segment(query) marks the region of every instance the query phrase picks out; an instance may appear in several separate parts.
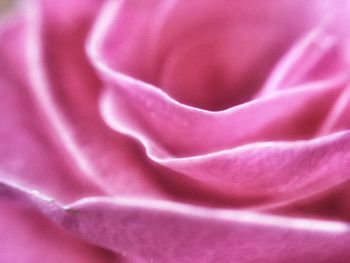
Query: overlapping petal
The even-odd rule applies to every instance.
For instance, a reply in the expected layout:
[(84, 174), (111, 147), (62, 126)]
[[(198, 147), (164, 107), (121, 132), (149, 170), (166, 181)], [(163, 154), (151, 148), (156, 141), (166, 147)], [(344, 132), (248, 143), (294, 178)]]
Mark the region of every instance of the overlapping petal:
[(27, 8), (29, 15), (27, 38), (28, 69), (30, 74), (32, 92), (41, 108), (55, 131), (56, 138), (65, 150), (71, 162), (76, 163), (81, 172), (111, 194), (116, 193), (129, 195), (162, 196), (166, 195), (158, 184), (153, 171), (141, 154), (141, 149), (129, 139), (123, 136), (115, 134), (105, 125), (98, 111), (98, 100), (102, 84), (90, 65), (86, 56), (84, 46), (89, 31), (102, 2), (98, 1), (75, 1), (73, 2), (44, 0), (46, 1), (35, 1)]
[(28, 70), (24, 58), (26, 52), (24, 48), (26, 25), (28, 21), (21, 16), (10, 21), (1, 29), (0, 38), (0, 95), (1, 99), (0, 108), (1, 113), (0, 130), (0, 178), (22, 183), (27, 186), (54, 196), (62, 202), (68, 202), (84, 196), (99, 195), (104, 192), (81, 173), (66, 155), (51, 128), (47, 119), (33, 97), (31, 92), (27, 74)]
[[(194, 106), (214, 110), (223, 109), (250, 99), (259, 89), (280, 57), (292, 46), (294, 42), (314, 27), (318, 26), (324, 22), (332, 9), (330, 1), (312, 1), (305, 10), (303, 1), (277, 1), (269, 2), (255, 1), (248, 3), (244, 1), (236, 1), (228, 3), (224, 1), (218, 1), (214, 3), (210, 1), (195, 2), (173, 1), (161, 1), (153, 0), (143, 3), (136, 1), (123, 1), (110, 3), (105, 14), (101, 15), (101, 20), (110, 20), (110, 24), (107, 34), (102, 35), (100, 55), (111, 68), (122, 73), (152, 84), (165, 91), (180, 102)], [(286, 14), (294, 13), (298, 19), (285, 19)], [(107, 17), (112, 13), (112, 17)]]
[[(133, 137), (140, 141), (146, 149), (148, 156), (154, 161), (191, 178), (210, 184), (220, 191), (242, 196), (261, 198), (283, 199), (312, 194), (348, 180), (349, 150), (349, 137), (347, 132), (312, 140), (318, 133), (328, 115), (333, 109), (333, 105), (340, 99), (349, 81), (349, 76), (345, 70), (347, 59), (339, 61), (340, 71), (334, 74), (327, 75), (327, 66), (320, 79), (313, 79), (314, 75), (309, 75), (307, 70), (301, 76), (305, 83), (294, 83), (289, 80), (280, 83), (299, 86), (273, 93), (223, 111), (213, 112), (199, 109), (180, 103), (152, 85), (125, 73), (110, 62), (105, 53), (111, 43), (111, 33), (124, 18), (118, 16), (115, 23), (115, 16), (124, 6), (111, 3), (102, 12), (92, 34), (88, 48), (91, 61), (95, 66), (108, 86), (101, 101), (101, 112), (106, 122), (115, 130)], [(297, 45), (307, 62), (312, 61), (305, 49), (310, 50), (313, 43), (322, 36), (313, 32), (310, 37)], [(290, 63), (291, 75), (296, 65)], [(139, 6), (133, 6), (137, 11)]]
[[(0, 208), (1, 212), (0, 221), (0, 233), (1, 237), (0, 248), (0, 261), (4, 263), (41, 262), (65, 262), (88, 263), (106, 263), (119, 262), (117, 256), (103, 249), (91, 245), (74, 236), (56, 225), (43, 215), (20, 190), (13, 188), (1, 183), (0, 186)], [(42, 200), (43, 204), (50, 206), (48, 200)]]
[(88, 198), (63, 207), (52, 201), (45, 200), (42, 196), (21, 190), (2, 184), (2, 199), (6, 191), (6, 199), (24, 199), (29, 200), (45, 214), (54, 221), (82, 238), (100, 246), (122, 253), (127, 258), (133, 259), (137, 262), (231, 262), (257, 262), (261, 261), (276, 262), (334, 262), (345, 263), (349, 253), (348, 244), (350, 237), (349, 224), (339, 221), (329, 221), (266, 215), (261, 213), (247, 212), (235, 210), (210, 209), (170, 202), (123, 198)]
[[(0, 218), (0, 233), (7, 242), (0, 243), (0, 261), (9, 262), (209, 262), (234, 262), (249, 263), (266, 262), (345, 262), (350, 255), (349, 195), (350, 139), (348, 113), (350, 108), (348, 35), (334, 25), (346, 1), (313, 1), (304, 9), (305, 1), (236, 1), (229, 3), (225, 1), (116, 1), (80, 0), (72, 1), (32, 0), (26, 7), (27, 15), (2, 31), (0, 37), (0, 96), (5, 99), (1, 105), (0, 141), (5, 142), (0, 149), (0, 209), (5, 216)], [(247, 210), (211, 208), (218, 205), (239, 206)], [(287, 13), (297, 14), (298, 19), (284, 19)]]
[(320, 131), (321, 134), (325, 134), (330, 133), (333, 131), (341, 130), (345, 130), (350, 128), (349, 118), (350, 110), (350, 84), (349, 84), (338, 99), (332, 108), (332, 109), (328, 115), (326, 120), (323, 125), (323, 126)]

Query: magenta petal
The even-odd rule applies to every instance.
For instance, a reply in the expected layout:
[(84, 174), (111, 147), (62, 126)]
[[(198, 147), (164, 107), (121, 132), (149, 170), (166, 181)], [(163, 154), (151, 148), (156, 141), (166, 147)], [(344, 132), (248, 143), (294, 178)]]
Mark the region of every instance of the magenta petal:
[[(320, 50), (311, 47), (323, 37), (300, 43), (275, 67), (275, 63), (294, 41), (322, 22), (328, 12), (334, 15), (332, 7), (341, 7), (346, 1), (314, 1), (306, 7), (305, 0), (259, 1), (194, 1), (118, 1), (80, 0), (68, 1), (36, 0), (27, 5), (28, 15), (0, 34), (0, 96), (5, 99), (1, 106), (0, 141), (5, 145), (0, 151), (0, 237), (0, 262), (155, 262), (171, 262), (308, 263), (346, 263), (350, 256), (349, 193), (350, 134), (348, 122), (349, 100), (349, 79), (347, 70), (349, 49), (340, 41), (329, 41)], [(188, 204), (156, 200), (170, 197), (158, 181), (161, 174), (174, 193), (179, 192), (182, 179), (189, 189), (198, 187), (242, 200), (241, 205), (258, 200), (270, 201), (249, 211), (203, 207)], [(334, 54), (343, 58), (330, 66), (312, 67), (315, 61), (328, 63)], [(258, 97), (265, 77), (274, 69), (272, 79)], [(213, 101), (213, 86), (221, 91), (217, 101)], [(232, 28), (223, 26), (232, 15)], [(179, 184), (171, 185), (170, 177), (177, 177)], [(238, 88), (231, 93), (230, 81)], [(339, 206), (328, 210), (326, 204)], [(145, 155), (140, 146), (135, 139), (145, 147)], [(195, 65), (194, 74), (187, 73)], [(296, 57), (294, 51), (303, 50)], [(241, 104), (253, 97), (257, 99)], [(326, 219), (331, 214), (335, 220)], [(202, 34), (209, 28), (208, 35)]]
[(35, 100), (36, 107), (40, 108), (47, 123), (41, 125), (51, 127), (51, 136), (60, 147), (69, 163), (88, 179), (110, 194), (146, 196), (145, 195), (162, 197), (166, 196), (156, 181), (154, 173), (143, 156), (142, 151), (134, 142), (123, 136), (116, 136), (104, 122), (101, 117), (98, 108), (98, 99), (100, 90), (103, 85), (92, 69), (86, 56), (84, 47), (87, 36), (95, 17), (101, 6), (101, 1), (58, 1), (45, 0), (41, 1), (34, 1), (28, 7), (28, 20), (26, 26), (26, 51), (25, 55), (27, 70), (30, 80), (30, 91)]
[(25, 54), (23, 43), (25, 39), (25, 19), (21, 17), (15, 17), (12, 22), (2, 27), (0, 34), (0, 95), (1, 99), (0, 108), (1, 115), (0, 128), (0, 178), (22, 183), (28, 187), (36, 189), (53, 196), (63, 202), (68, 202), (84, 196), (100, 195), (104, 192), (89, 181), (67, 158), (64, 151), (57, 141), (55, 134), (50, 127), (47, 120), (38, 106), (36, 101), (32, 96), (28, 82), (26, 64), (24, 60)]
[(311, 195), (296, 199), (264, 206), (253, 208), (262, 211), (276, 213), (286, 215), (301, 216), (333, 219), (349, 221), (350, 217), (350, 180), (341, 183), (321, 190)]
[(329, 133), (339, 130), (341, 130), (350, 129), (350, 123), (349, 119), (350, 113), (350, 83), (347, 87), (339, 97), (328, 116), (328, 117), (324, 123), (323, 126), (320, 131), (322, 134)]
[(244, 195), (262, 196), (266, 195), (278, 199), (282, 199), (296, 195), (300, 197), (305, 194), (310, 194), (343, 182), (350, 179), (348, 170), (350, 159), (350, 132), (346, 131), (323, 137), (309, 141), (257, 143), (207, 155), (184, 158), (160, 160), (160, 163), (189, 176), (219, 186), (221, 189)]
[(325, 262), (330, 261), (343, 263), (350, 253), (348, 243), (350, 239), (349, 225), (345, 223), (297, 218), (290, 218), (270, 216), (260, 214), (201, 208), (171, 203), (151, 202), (146, 203), (139, 200), (117, 200), (111, 201), (104, 199), (100, 200), (87, 200), (68, 207), (78, 216), (68, 216), (68, 228), (72, 231), (79, 233), (89, 240), (97, 244), (138, 257), (146, 261), (161, 262), (244, 262), (256, 263), (261, 262)]
[[(212, 110), (220, 110), (250, 99), (261, 87), (267, 76), (279, 59), (297, 39), (326, 19), (326, 15), (333, 8), (328, 2), (314, 1), (304, 8), (304, 1), (280, 1), (272, 3), (265, 1), (236, 1), (228, 3), (224, 1), (206, 1), (196, 2), (174, 1), (160, 1), (154, 0), (143, 3), (132, 1), (111, 2), (100, 16), (104, 28), (97, 28), (98, 39), (100, 46), (100, 58), (114, 70), (152, 84), (166, 92), (181, 103)], [(293, 18), (285, 19), (293, 12)]]
[(312, 262), (319, 263), (334, 262), (345, 263), (350, 254), (349, 246), (350, 238), (350, 225), (344, 222), (338, 221), (308, 219), (300, 217), (291, 218), (244, 211), (204, 208), (170, 202), (140, 199), (110, 198), (87, 198), (63, 207), (40, 195), (2, 184), (1, 193), (2, 198), (24, 202), (30, 202), (37, 207), (50, 218), (78, 236), (94, 244), (122, 253), (127, 257), (138, 259), (142, 262), (189, 262), (228, 262), (253, 263), (268, 262), (275, 263), (286, 262), (290, 263), (297, 262), (305, 263)]
[(306, 85), (294, 90), (274, 94), (270, 96), (242, 104), (225, 111), (212, 113), (179, 105), (169, 98), (158, 93), (146, 84), (106, 71), (110, 83), (110, 88), (106, 90), (101, 102), (102, 113), (107, 123), (113, 128), (118, 131), (135, 137), (142, 142), (149, 152), (157, 156), (162, 155), (158, 151), (168, 155), (179, 156), (185, 156), (209, 153), (215, 151), (229, 149), (235, 146), (257, 141), (288, 140), (311, 138), (318, 130), (321, 122), (344, 87), (346, 79), (338, 78), (324, 82)]
[[(101, 100), (101, 112), (107, 124), (115, 130), (135, 138), (143, 144), (149, 157), (154, 161), (187, 176), (214, 186), (221, 191), (233, 193), (242, 196), (269, 197), (275, 199), (293, 198), (295, 194), (307, 195), (344, 181), (348, 179), (347, 168), (349, 153), (347, 147), (349, 143), (348, 133), (337, 134), (332, 137), (306, 141), (316, 136), (325, 119), (335, 103), (343, 92), (349, 80), (348, 74), (337, 74), (325, 77), (317, 81), (312, 78), (292, 89), (282, 90), (226, 110), (215, 112), (195, 108), (178, 102), (155, 86), (140, 80), (112, 64), (105, 52), (109, 50), (112, 46), (106, 44), (116, 43), (111, 40), (109, 34), (126, 18), (115, 16), (124, 6), (117, 6), (112, 3), (103, 10), (95, 26), (88, 45), (88, 50), (91, 61), (104, 79), (108, 86)], [(280, 141), (282, 142), (260, 143), (267, 141)], [(335, 175), (330, 178), (329, 173)]]
[[(276, 90), (280, 90), (284, 89), (293, 88), (301, 84), (316, 81), (323, 81), (341, 75), (349, 76), (348, 70), (350, 63), (349, 53), (350, 53), (348, 42), (343, 36), (330, 31), (328, 28), (330, 26), (323, 25), (316, 28), (309, 32), (291, 48), (281, 60), (271, 73), (266, 83), (260, 92), (260, 95), (267, 95)], [(343, 27), (340, 23), (339, 27)]]
[[(0, 234), (1, 238), (0, 247), (0, 262), (7, 263), (42, 262), (63, 262), (86, 263), (106, 263), (119, 262), (116, 255), (100, 248), (91, 245), (84, 242), (73, 236), (51, 222), (44, 216), (40, 212), (36, 207), (27, 200), (23, 194), (13, 189), (8, 189), (6, 185), (0, 184), (0, 208), (1, 212), (0, 221)], [(47, 202), (43, 200), (43, 204)]]
[[(104, 53), (105, 38), (108, 38), (108, 33), (113, 32), (114, 26), (113, 21), (118, 6), (111, 2), (102, 12), (93, 30), (88, 46), (88, 51), (91, 61), (110, 87), (106, 92), (101, 105), (104, 117), (109, 125), (120, 132), (136, 137), (151, 151), (158, 152), (154, 155), (163, 155), (172, 154), (176, 156), (185, 156), (208, 153), (231, 148), (245, 143), (270, 140), (290, 140), (310, 138), (318, 131), (321, 122), (346, 84), (348, 75), (338, 75), (316, 82), (302, 84), (294, 91), (286, 91), (236, 106), (224, 111), (213, 112), (191, 107), (178, 102), (156, 87), (126, 74), (110, 65)], [(114, 48), (115, 43), (106, 41)]]

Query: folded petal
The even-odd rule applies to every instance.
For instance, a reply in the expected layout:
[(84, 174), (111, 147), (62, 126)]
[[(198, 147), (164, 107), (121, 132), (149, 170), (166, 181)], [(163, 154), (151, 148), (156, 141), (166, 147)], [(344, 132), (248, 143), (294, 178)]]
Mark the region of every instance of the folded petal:
[(159, 155), (171, 154), (177, 156), (184, 156), (207, 153), (230, 148), (249, 142), (273, 140), (290, 140), (310, 138), (315, 135), (324, 117), (347, 83), (348, 76), (342, 74), (317, 82), (302, 84), (294, 91), (276, 94), (233, 107), (225, 111), (213, 112), (198, 109), (179, 103), (155, 86), (141, 81), (110, 65), (109, 57), (104, 54), (104, 46), (114, 47), (110, 41), (110, 31), (116, 27), (114, 20), (119, 21), (119, 6), (111, 2), (102, 12), (100, 17), (96, 24), (88, 46), (88, 51), (92, 62), (110, 87), (106, 92), (101, 106), (105, 119), (109, 125), (120, 132), (137, 137), (148, 148), (158, 148), (156, 149), (147, 149)]
[(26, 25), (27, 21), (22, 14), (18, 14), (1, 27), (0, 38), (0, 95), (1, 99), (0, 108), (0, 178), (22, 183), (28, 187), (38, 190), (51, 195), (63, 202), (75, 200), (84, 196), (100, 194), (104, 192), (82, 174), (70, 160), (66, 158), (65, 152), (62, 148), (43, 113), (30, 91), (30, 85), (28, 79), (28, 70), (24, 58), (26, 53), (23, 45), (26, 41), (25, 36)]
[[(84, 82), (85, 74), (79, 75), (82, 66), (78, 63), (75, 68), (70, 63), (70, 58), (67, 56), (63, 66), (58, 65), (65, 55), (82, 53), (83, 43), (73, 52), (63, 51), (59, 44), (65, 40), (52, 35), (52, 43), (46, 49), (54, 49), (57, 53), (57, 64), (52, 64), (54, 56), (44, 57), (46, 51), (40, 46), (45, 38), (38, 30), (40, 15), (26, 17), (20, 12), (10, 23), (2, 25), (0, 48), (0, 93), (3, 100), (0, 106), (1, 111), (0, 136), (1, 143), (0, 152), (0, 178), (19, 183), (51, 196), (64, 203), (86, 196), (112, 194), (134, 196), (150, 196), (162, 198), (185, 199), (189, 202), (200, 200), (209, 203), (220, 203), (232, 199), (217, 193), (214, 197), (212, 191), (197, 181), (186, 178), (166, 168), (156, 166), (148, 160), (140, 147), (129, 139), (110, 130), (99, 115), (98, 107), (95, 103), (100, 92), (90, 96), (90, 91), (78, 83), (62, 82), (68, 76), (63, 74), (49, 82), (42, 80), (54, 71), (58, 74), (62, 70), (71, 69), (64, 72), (70, 76), (74, 74)], [(61, 26), (45, 23), (49, 29), (59, 30)], [(51, 12), (58, 11), (57, 15), (50, 15), (55, 22), (61, 8), (55, 7)], [(79, 99), (79, 96), (88, 96), (91, 100), (85, 102)], [(41, 62), (41, 58), (49, 63), (46, 68)], [(35, 5), (29, 5), (29, 11), (33, 12)], [(64, 2), (57, 3), (52, 1), (53, 5), (65, 5)], [(70, 31), (61, 37), (70, 38)], [(89, 63), (82, 62), (87, 68)], [(78, 103), (70, 105), (69, 101)], [(58, 95), (65, 92), (64, 96)], [(71, 8), (65, 7), (71, 12)]]
[[(101, 16), (102, 21), (110, 20), (110, 25), (105, 34), (99, 34), (101, 47), (100, 54), (102, 59), (114, 70), (152, 84), (182, 103), (211, 110), (221, 110), (248, 100), (259, 90), (269, 73), (280, 58), (291, 46), (298, 39), (312, 28), (324, 21), (332, 8), (328, 1), (315, 1), (308, 3), (306, 9), (304, 1), (255, 1), (248, 3), (244, 1), (236, 1), (228, 3), (224, 1), (203, 1), (199, 2), (165, 1), (152, 0), (142, 4), (137, 1), (126, 1), (111, 3), (105, 14)], [(290, 13), (294, 14), (293, 18), (286, 19)], [(111, 19), (106, 17), (113, 13)]]
[(301, 217), (287, 217), (235, 210), (214, 209), (169, 202), (142, 199), (116, 198), (92, 198), (84, 199), (64, 207), (46, 199), (39, 195), (18, 189), (15, 191), (7, 184), (7, 198), (29, 200), (52, 220), (83, 239), (116, 252), (122, 252), (127, 258), (131, 258), (138, 262), (237, 262), (247, 263), (270, 262), (323, 262), (345, 262), (349, 256), (350, 226), (347, 222), (315, 219), (308, 219)]
[[(199, 109), (180, 103), (135, 73), (124, 71), (132, 68), (117, 65), (110, 58), (118, 58), (119, 42), (113, 42), (114, 36), (111, 32), (121, 24), (128, 23), (128, 15), (148, 7), (147, 5), (132, 5), (134, 9), (127, 5), (117, 5), (110, 3), (102, 12), (96, 24), (87, 49), (91, 60), (109, 87), (105, 91), (101, 101), (101, 112), (107, 124), (115, 130), (135, 138), (143, 144), (149, 157), (154, 161), (181, 174), (216, 187), (217, 191), (228, 192), (241, 196), (261, 198), (266, 197), (275, 200), (293, 198), (297, 195), (308, 195), (343, 182), (349, 178), (347, 174), (349, 154), (347, 147), (349, 140), (348, 133), (337, 134), (333, 136), (307, 141), (317, 135), (320, 127), (347, 84), (349, 79), (348, 74), (329, 74), (319, 80), (311, 79), (290, 89), (274, 93), (223, 111), (214, 112)], [(172, 5), (164, 19), (171, 20)], [(108, 57), (109, 51), (116, 46), (117, 52)], [(266, 141), (282, 141), (274, 143), (258, 143)], [(128, 33), (124, 31), (117, 31), (122, 35)], [(137, 24), (139, 20), (129, 19)], [(181, 11), (188, 7), (179, 7)], [(124, 45), (129, 43), (126, 37)], [(304, 45), (309, 48), (309, 41)], [(285, 141), (298, 140), (290, 143)], [(130, 12), (123, 12), (124, 8)]]
[(217, 186), (222, 190), (231, 191), (240, 195), (255, 196), (269, 196), (275, 199), (285, 199), (299, 197), (323, 190), (349, 180), (350, 146), (350, 134), (348, 130), (308, 141), (255, 143), (229, 150), (206, 155), (186, 158), (179, 158), (159, 160), (162, 164), (184, 174)]
[[(349, 224), (340, 222), (279, 217), (244, 212), (209, 209), (169, 203), (143, 203), (139, 201), (119, 200), (112, 201), (104, 200), (86, 200), (68, 207), (79, 214), (75, 217), (71, 216), (68, 220), (68, 228), (84, 235), (88, 240), (105, 246), (116, 251), (121, 251), (147, 261), (162, 262), (260, 262), (325, 262), (329, 261), (344, 262), (349, 254)], [(99, 222), (97, 229), (93, 222)], [(94, 231), (95, 235), (91, 238), (90, 234)]]
[(96, 263), (119, 262), (117, 256), (106, 250), (91, 245), (75, 237), (60, 227), (54, 224), (43, 215), (40, 212), (36, 207), (19, 192), (2, 184), (0, 186), (0, 208), (1, 212), (0, 221), (0, 233), (1, 237), (0, 248), (0, 261), (6, 263), (39, 262), (64, 262), (87, 263)]
[(35, 2), (28, 7), (29, 23), (27, 44), (28, 64), (32, 92), (38, 104), (54, 131), (55, 139), (66, 152), (68, 160), (77, 165), (81, 172), (109, 193), (113, 194), (165, 196), (155, 177), (154, 172), (143, 157), (141, 149), (129, 139), (122, 136), (115, 136), (103, 121), (98, 110), (98, 98), (102, 84), (90, 65), (85, 53), (85, 40), (102, 2), (93, 0), (87, 1), (58, 1), (44, 0)]
[(332, 219), (349, 221), (350, 217), (350, 180), (332, 186), (307, 196), (297, 198), (272, 204), (268, 204), (258, 207), (251, 208), (255, 211), (261, 211), (293, 216), (303, 216), (317, 218), (325, 218)]
[[(309, 32), (296, 43), (284, 56), (274, 68), (264, 86), (259, 93), (259, 96), (267, 95), (277, 90), (281, 90), (295, 87), (302, 83), (306, 83), (314, 81), (323, 81), (341, 75), (349, 75), (348, 70), (350, 63), (350, 52), (349, 43), (350, 39), (349, 34), (340, 33), (338, 28), (345, 27), (344, 23), (337, 22), (334, 17), (326, 23), (317, 27)], [(331, 28), (337, 25), (337, 31)], [(332, 15), (337, 17), (338, 13)]]
[(349, 118), (350, 114), (350, 82), (349, 80), (349, 84), (347, 87), (342, 93), (332, 108), (332, 109), (329, 114), (320, 131), (321, 134), (325, 134), (340, 130), (350, 129), (350, 122)]
[(169, 98), (153, 91), (148, 85), (122, 76), (117, 73), (105, 71), (110, 86), (105, 92), (101, 102), (101, 110), (105, 120), (113, 129), (131, 136), (141, 141), (150, 153), (158, 157), (174, 156), (181, 157), (208, 153), (227, 149), (248, 143), (260, 141), (287, 140), (307, 139), (313, 137), (317, 132), (322, 122), (346, 84), (346, 78), (338, 78), (325, 82), (304, 85), (298, 89), (278, 93), (237, 106), (225, 111), (212, 113), (182, 106), (176, 103)]

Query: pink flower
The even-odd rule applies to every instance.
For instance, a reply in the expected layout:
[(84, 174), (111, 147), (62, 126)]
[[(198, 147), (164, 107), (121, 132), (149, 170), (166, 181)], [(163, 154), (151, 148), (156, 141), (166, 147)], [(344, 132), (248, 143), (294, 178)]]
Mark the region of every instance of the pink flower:
[(193, 1), (130, 0), (124, 1), (76, 0), (32, 0), (23, 2), (15, 16), (2, 25), (0, 35), (0, 212), (0, 262), (144, 262), (175, 263), (210, 262), (268, 263), (349, 262), (350, 252), (350, 22), (350, 3), (346, 0), (305, 0)]

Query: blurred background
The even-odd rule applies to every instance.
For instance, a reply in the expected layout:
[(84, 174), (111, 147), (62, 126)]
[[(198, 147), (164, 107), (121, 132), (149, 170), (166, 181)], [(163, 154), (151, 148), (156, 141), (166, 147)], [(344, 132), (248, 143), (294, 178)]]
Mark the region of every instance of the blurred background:
[(4, 14), (7, 10), (8, 11), (12, 4), (13, 4), (14, 0), (0, 0), (0, 14)]

